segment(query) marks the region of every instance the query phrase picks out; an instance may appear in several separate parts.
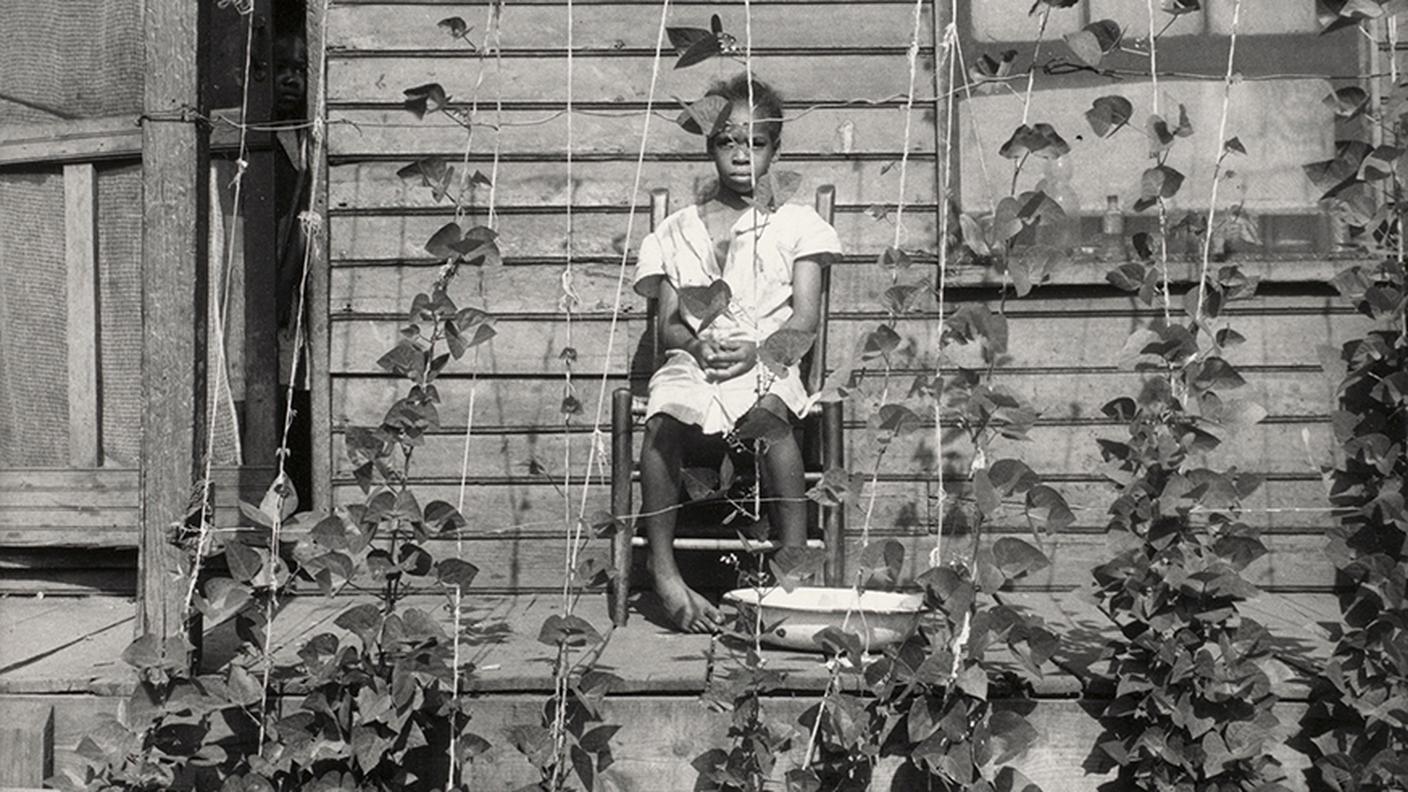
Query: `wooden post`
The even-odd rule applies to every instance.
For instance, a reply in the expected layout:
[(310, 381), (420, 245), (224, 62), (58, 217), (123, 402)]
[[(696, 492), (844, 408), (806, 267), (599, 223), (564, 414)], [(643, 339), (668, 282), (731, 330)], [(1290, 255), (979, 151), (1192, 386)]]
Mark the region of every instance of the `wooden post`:
[(185, 620), (182, 611), (185, 588), (179, 568), (180, 556), (170, 539), (171, 526), (183, 521), (203, 445), (206, 405), (208, 130), (200, 118), (206, 112), (201, 99), (204, 14), (210, 3), (181, 0), (145, 0), (145, 83), (142, 160), (143, 188), (143, 261), (142, 432), (141, 441), (138, 635), (148, 633), (167, 638), (185, 634)]
[(54, 775), (54, 710), (53, 705), (30, 701), (19, 700), (15, 701), (0, 701), (0, 788), (25, 788), (38, 790), (46, 779)]
[[(310, 195), (310, 210), (324, 221), (313, 240), (308, 286), (309, 358), (307, 365), (310, 371), (312, 501), (316, 508), (331, 511), (333, 507), (331, 492), (332, 458), (331, 422), (332, 418), (329, 345), (329, 291), (330, 287), (329, 238), (327, 231), (328, 183), (327, 146), (323, 144), (321, 156), (311, 163), (313, 189)], [(316, 119), (320, 109), (316, 104), (325, 84), (326, 21), (324, 11), (327, 0), (311, 0), (308, 4), (306, 23), (307, 49), (309, 56), (307, 75), (308, 117)]]
[(67, 322), (69, 433), (69, 465), (75, 468), (93, 468), (101, 463), (99, 380), (99, 319), (97, 295), (97, 213), (95, 169), (91, 162), (64, 165), (65, 240), (67, 279)]

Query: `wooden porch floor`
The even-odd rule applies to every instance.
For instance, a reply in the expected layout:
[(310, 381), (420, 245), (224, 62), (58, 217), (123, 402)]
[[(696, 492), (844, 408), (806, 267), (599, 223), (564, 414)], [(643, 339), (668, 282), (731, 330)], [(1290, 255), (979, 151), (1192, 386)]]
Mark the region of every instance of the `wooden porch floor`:
[[(132, 637), (133, 602), (122, 598), (0, 598), (0, 712), (10, 706), (52, 705), (55, 713), (54, 755), (58, 767), (77, 766), (76, 743), (101, 713), (119, 711), (132, 681), (119, 656)], [(709, 747), (723, 744), (727, 718), (707, 711), (696, 699), (704, 686), (710, 637), (677, 634), (650, 621), (639, 611), (651, 595), (646, 594), (633, 603), (631, 623), (613, 632), (599, 666), (621, 676), (625, 685), (608, 699), (608, 717), (624, 726), (617, 739), (617, 781), (624, 790), (690, 789), (697, 777), (689, 762)], [(1003, 595), (1010, 603), (1040, 613), (1061, 637), (1061, 648), (1042, 678), (1028, 678), (1038, 703), (1027, 715), (1043, 734), (1043, 742), (1019, 764), (1047, 792), (1088, 792), (1110, 777), (1110, 767), (1091, 759), (1101, 703), (1084, 698), (1084, 683), (1112, 631), (1102, 616), (1074, 592), (1022, 592)], [(560, 598), (554, 595), (474, 596), (466, 620), (479, 636), (468, 657), (479, 667), (472, 684), (483, 695), (475, 710), (476, 728), (497, 746), (477, 769), (476, 789), (513, 789), (532, 780), (531, 769), (501, 737), (505, 727), (535, 719), (544, 692), (551, 690), (551, 651), (535, 640), (542, 620), (560, 609)], [(1329, 594), (1265, 594), (1245, 606), (1246, 615), (1263, 623), (1275, 637), (1277, 651), (1294, 658), (1322, 660), (1330, 653), (1329, 628), (1339, 617), (1334, 596)], [(287, 601), (277, 619), (274, 640), (280, 656), (291, 658), (304, 638), (333, 628), (332, 622), (353, 600), (304, 597)], [(814, 701), (806, 692), (819, 690), (826, 681), (819, 655), (768, 650), (768, 661), (788, 673), (787, 684), (769, 699), (772, 717), (792, 720)], [(1283, 704), (1278, 708), (1285, 737), (1292, 735), (1308, 694), (1305, 681), (1292, 665), (1274, 661), (1269, 669)], [(205, 639), (204, 665), (217, 668), (232, 652), (236, 641), (227, 625), (210, 630)], [(576, 612), (603, 631), (609, 624), (604, 596), (585, 596)], [(1283, 746), (1275, 752), (1285, 765), (1292, 788), (1304, 788), (1305, 757)], [(406, 604), (428, 610), (448, 626), (451, 617), (441, 597)], [(884, 763), (876, 781), (889, 777)], [(889, 789), (887, 781), (871, 788)]]
[[(0, 598), (0, 694), (86, 693), (115, 694), (130, 691), (129, 671), (119, 657), (132, 638), (135, 603), (121, 597), (9, 597)], [(467, 657), (477, 666), (474, 688), (486, 692), (550, 690), (552, 650), (535, 640), (543, 620), (561, 609), (560, 597), (548, 594), (467, 597), (463, 624), (474, 640)], [(613, 631), (599, 665), (624, 679), (623, 693), (699, 693), (703, 688), (711, 637), (674, 633), (649, 617), (649, 592), (633, 600), (630, 623)], [(1039, 697), (1078, 697), (1103, 644), (1114, 634), (1110, 623), (1076, 592), (1020, 592), (1003, 594), (1005, 602), (1043, 616), (1061, 638), (1060, 650), (1042, 678), (1021, 672)], [(1318, 661), (1329, 656), (1329, 629), (1339, 618), (1334, 594), (1267, 594), (1247, 603), (1244, 613), (1269, 628), (1279, 653)], [(280, 659), (293, 659), (301, 641), (321, 631), (338, 631), (331, 622), (356, 599), (303, 596), (286, 600), (275, 619), (274, 646)], [(826, 682), (819, 655), (768, 649), (769, 661), (788, 673), (787, 690), (819, 690)], [(210, 629), (205, 636), (203, 666), (210, 671), (221, 666), (232, 654), (237, 641), (229, 624)], [(588, 594), (578, 604), (576, 613), (605, 633), (610, 624), (604, 596)], [(443, 596), (410, 597), (403, 606), (424, 609), (449, 629), (453, 618)], [(1302, 680), (1288, 666), (1277, 680), (1284, 698), (1304, 699)]]

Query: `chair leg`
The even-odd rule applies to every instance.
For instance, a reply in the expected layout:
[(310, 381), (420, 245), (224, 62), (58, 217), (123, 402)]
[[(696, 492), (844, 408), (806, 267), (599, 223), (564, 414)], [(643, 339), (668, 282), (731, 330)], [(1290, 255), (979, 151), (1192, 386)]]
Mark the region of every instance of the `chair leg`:
[[(824, 571), (825, 581), (828, 586), (839, 586), (844, 584), (845, 568), (844, 538), (845, 504), (832, 507), (821, 507), (821, 514), (823, 539), (827, 554)], [(822, 452), (823, 470), (844, 469), (844, 429), (842, 404), (838, 403), (824, 403), (821, 410)]]
[(612, 448), (611, 507), (613, 516), (620, 522), (613, 536), (611, 559), (613, 573), (610, 588), (610, 607), (613, 626), (626, 625), (632, 556), (631, 542), (635, 529), (635, 522), (632, 516), (632, 474), (635, 464), (633, 449), (632, 393), (627, 387), (614, 391), (612, 403)]

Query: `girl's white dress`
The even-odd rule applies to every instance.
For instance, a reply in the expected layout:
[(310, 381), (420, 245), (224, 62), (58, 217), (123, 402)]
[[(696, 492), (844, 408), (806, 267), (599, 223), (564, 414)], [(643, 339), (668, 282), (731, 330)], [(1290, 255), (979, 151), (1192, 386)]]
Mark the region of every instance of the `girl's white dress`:
[[(842, 252), (838, 233), (809, 206), (786, 204), (768, 214), (751, 207), (733, 224), (726, 262), (718, 263), (715, 248), (697, 205), (690, 205), (670, 215), (641, 244), (634, 281), (636, 293), (655, 298), (661, 278), (667, 278), (677, 288), (707, 286), (721, 277), (729, 286), (732, 297), (727, 310), (701, 331), (698, 320), (681, 304), (681, 317), (703, 339), (761, 342), (791, 318), (793, 262), (800, 257)], [(691, 354), (671, 349), (649, 382), (647, 418), (659, 412), (698, 426), (707, 434), (726, 432), (757, 401), (759, 391), (775, 394), (799, 416), (808, 397), (795, 364), (784, 377), (775, 377), (762, 365), (728, 381), (708, 383), (703, 370)]]

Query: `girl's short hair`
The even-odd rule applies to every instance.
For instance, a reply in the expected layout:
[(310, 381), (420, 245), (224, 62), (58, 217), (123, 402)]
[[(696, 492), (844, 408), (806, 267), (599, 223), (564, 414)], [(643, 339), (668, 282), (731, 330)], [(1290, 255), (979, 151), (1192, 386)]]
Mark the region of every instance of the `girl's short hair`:
[[(766, 82), (755, 78), (751, 83), (751, 100), (758, 119), (757, 123), (775, 144), (780, 142), (783, 123), (783, 99), (780, 93)], [(750, 98), (749, 80), (746, 73), (740, 73), (729, 79), (718, 81), (712, 84), (706, 92), (704, 96), (719, 96), (734, 104), (748, 105)]]

